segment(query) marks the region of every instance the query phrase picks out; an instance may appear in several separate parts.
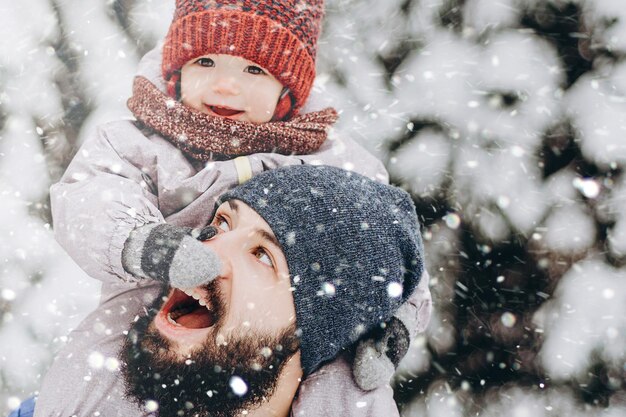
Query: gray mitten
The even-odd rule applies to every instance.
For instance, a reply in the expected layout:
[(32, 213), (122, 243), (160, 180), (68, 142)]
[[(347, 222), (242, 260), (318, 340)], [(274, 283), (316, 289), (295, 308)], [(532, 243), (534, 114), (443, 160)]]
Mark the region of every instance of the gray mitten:
[(219, 275), (221, 270), (221, 264), (217, 255), (200, 241), (208, 240), (216, 234), (217, 230), (211, 226), (200, 229), (176, 226), (163, 223), (153, 223), (138, 227), (132, 231), (125, 243), (122, 254), (122, 265), (127, 272), (139, 278), (149, 278), (169, 284), (174, 287), (183, 289), (196, 287), (211, 281)]

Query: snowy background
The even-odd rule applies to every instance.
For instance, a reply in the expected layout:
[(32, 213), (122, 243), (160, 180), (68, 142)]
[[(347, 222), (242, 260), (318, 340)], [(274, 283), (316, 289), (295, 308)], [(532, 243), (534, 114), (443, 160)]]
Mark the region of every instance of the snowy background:
[[(394, 182), (413, 193), (423, 223), (436, 312), (427, 334), (417, 340), (396, 378), (396, 397), (405, 416), (626, 416), (626, 87), (626, 6), (623, 0), (330, 0), (318, 57), (317, 101), (329, 101), (343, 112), (338, 130), (359, 140), (386, 163)], [(130, 116), (125, 106), (138, 60), (163, 37), (171, 18), (174, 0), (31, 0), (0, 3), (0, 346), (0, 417), (38, 389), (41, 378), (68, 331), (97, 303), (98, 285), (83, 274), (53, 241), (47, 190), (60, 176), (82, 140), (100, 122)]]

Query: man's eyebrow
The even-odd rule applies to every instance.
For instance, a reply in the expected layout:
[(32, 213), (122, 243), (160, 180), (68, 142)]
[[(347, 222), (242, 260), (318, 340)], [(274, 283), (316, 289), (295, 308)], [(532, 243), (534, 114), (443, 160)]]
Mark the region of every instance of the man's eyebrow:
[(269, 241), (278, 248), (282, 249), (281, 245), (273, 234), (267, 231), (262, 229), (258, 229), (256, 232), (257, 235), (261, 237), (261, 239)]
[(239, 207), (238, 203), (234, 200), (230, 199), (232, 200), (228, 200), (227, 202), (229, 205), (230, 209), (234, 211), (234, 212), (238, 212), (239, 208)]
[[(268, 241), (277, 247), (282, 249), (280, 244), (274, 235), (266, 230), (262, 229), (257, 229), (255, 233), (257, 235), (263, 240), (267, 240)], [(235, 200), (228, 200), (229, 207), (235, 212), (239, 212), (239, 203)]]

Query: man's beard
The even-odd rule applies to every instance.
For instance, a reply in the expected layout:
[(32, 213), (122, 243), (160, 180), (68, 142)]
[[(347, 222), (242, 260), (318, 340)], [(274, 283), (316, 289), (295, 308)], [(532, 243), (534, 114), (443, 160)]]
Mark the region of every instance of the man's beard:
[[(160, 417), (185, 416), (231, 417), (246, 409), (254, 408), (274, 393), (280, 373), (285, 363), (299, 349), (299, 341), (296, 336), (295, 325), (290, 326), (275, 334), (260, 331), (234, 332), (227, 337), (227, 344), (218, 346), (210, 336), (202, 345), (187, 357), (183, 358), (170, 351), (172, 344), (155, 327), (150, 325), (161, 306), (165, 297), (159, 297), (150, 308), (148, 314), (134, 323), (129, 332), (120, 355), (126, 386), (126, 396), (143, 407), (149, 399), (157, 402)], [(218, 311), (223, 312), (223, 304), (216, 285), (208, 285), (211, 298)], [(223, 324), (219, 319), (209, 334), (214, 336)], [(235, 380), (241, 389), (235, 391), (231, 386)]]

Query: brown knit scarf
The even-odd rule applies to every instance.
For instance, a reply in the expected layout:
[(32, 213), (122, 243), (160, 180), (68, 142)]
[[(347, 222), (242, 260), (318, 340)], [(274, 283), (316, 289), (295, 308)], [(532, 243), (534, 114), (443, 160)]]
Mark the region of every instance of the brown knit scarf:
[(329, 128), (338, 118), (336, 110), (330, 108), (297, 116), (288, 121), (257, 124), (208, 115), (195, 110), (170, 97), (161, 91), (145, 77), (137, 76), (134, 81), (132, 97), (127, 102), (129, 108), (138, 120), (166, 138), (193, 159), (204, 162), (217, 159), (226, 159), (231, 157), (256, 153), (309, 154), (317, 150), (327, 138)]

